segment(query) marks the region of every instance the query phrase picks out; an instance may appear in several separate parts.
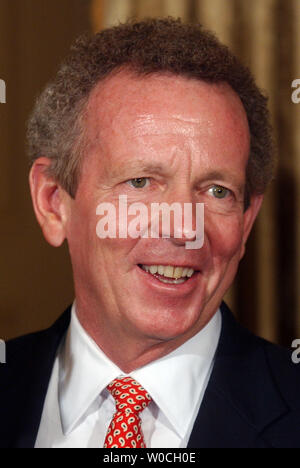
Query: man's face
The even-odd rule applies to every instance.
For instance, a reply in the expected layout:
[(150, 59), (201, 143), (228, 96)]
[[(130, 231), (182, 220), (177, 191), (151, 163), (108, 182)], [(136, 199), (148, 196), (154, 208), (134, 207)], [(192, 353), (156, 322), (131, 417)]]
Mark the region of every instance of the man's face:
[[(238, 96), (226, 85), (215, 85), (175, 76), (156, 75), (140, 78), (123, 72), (97, 85), (90, 97), (86, 119), (88, 145), (82, 168), (80, 181), (75, 201), (70, 201), (67, 235), (73, 267), (79, 319), (92, 336), (101, 342), (115, 341), (118, 345), (131, 339), (145, 343), (155, 343), (173, 340), (179, 344), (193, 335), (204, 326), (215, 312), (234, 277), (243, 251), (245, 241), (256, 213), (252, 206), (244, 213), (245, 171), (249, 153), (249, 132), (246, 115)], [(150, 209), (151, 203), (204, 203), (204, 246), (198, 250), (185, 249), (186, 238), (166, 238), (115, 238), (100, 239), (96, 233), (97, 222), (96, 207), (103, 202), (115, 204), (118, 221), (118, 201), (120, 195), (127, 195), (128, 203), (143, 202)], [(140, 266), (168, 266), (192, 268), (195, 272), (189, 279), (174, 281), (146, 271)]]

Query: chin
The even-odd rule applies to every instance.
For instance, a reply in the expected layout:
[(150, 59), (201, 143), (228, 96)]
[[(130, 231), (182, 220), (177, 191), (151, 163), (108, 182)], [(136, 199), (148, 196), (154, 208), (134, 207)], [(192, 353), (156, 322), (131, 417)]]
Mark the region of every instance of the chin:
[(151, 339), (162, 341), (167, 341), (179, 339), (185, 336), (192, 336), (201, 329), (201, 315), (199, 315), (199, 308), (197, 308), (197, 314), (192, 314), (182, 309), (170, 312), (163, 311), (159, 316), (153, 317), (150, 323), (143, 323), (140, 328), (140, 330), (144, 336), (147, 336)]

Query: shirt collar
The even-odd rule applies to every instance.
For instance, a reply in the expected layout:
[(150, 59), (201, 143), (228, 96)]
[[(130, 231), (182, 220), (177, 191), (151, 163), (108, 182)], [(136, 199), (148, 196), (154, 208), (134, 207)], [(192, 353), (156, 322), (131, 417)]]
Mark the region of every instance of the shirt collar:
[[(191, 422), (201, 394), (205, 389), (219, 339), (221, 328), (221, 315), (219, 309), (208, 324), (196, 335), (169, 354), (130, 373), (149, 393), (154, 401), (170, 422), (178, 434), (182, 436)], [(72, 308), (70, 326), (66, 336), (66, 340), (59, 357), (59, 403), (63, 432), (66, 434), (71, 432), (77, 423), (89, 408), (98, 398), (110, 382), (117, 377), (125, 374), (102, 351), (82, 327), (76, 315), (75, 301)]]
[(148, 365), (134, 371), (130, 374), (146, 389), (159, 408), (166, 416), (178, 434), (183, 437), (194, 420), (197, 414), (196, 411), (201, 396), (202, 398), (210, 376), (213, 360), (218, 343), (221, 330), (221, 314), (219, 310), (201, 331), (172, 352), (164, 357), (150, 363)]

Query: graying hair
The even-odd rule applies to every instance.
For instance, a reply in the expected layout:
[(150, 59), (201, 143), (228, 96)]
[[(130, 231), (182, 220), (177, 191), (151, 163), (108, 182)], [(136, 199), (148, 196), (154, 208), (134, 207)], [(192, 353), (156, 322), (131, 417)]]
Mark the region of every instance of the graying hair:
[(239, 62), (226, 46), (222, 45), (211, 32), (205, 30), (199, 25), (183, 24), (180, 20), (166, 19), (149, 19), (139, 22), (130, 21), (102, 31), (92, 36), (81, 36), (72, 46), (70, 54), (60, 68), (54, 81), (47, 86), (37, 100), (28, 124), (28, 147), (31, 165), (40, 156), (47, 156), (51, 161), (48, 171), (72, 197), (75, 197), (80, 175), (81, 164), (86, 147), (84, 113), (91, 91), (99, 81), (125, 67), (138, 75), (146, 75), (163, 72), (179, 75), (212, 83), (227, 82), (239, 96), (247, 114), (251, 138), (251, 145), (246, 177), (246, 208), (251, 193), (263, 193), (272, 177), (274, 154), (267, 100), (257, 87), (249, 70)]

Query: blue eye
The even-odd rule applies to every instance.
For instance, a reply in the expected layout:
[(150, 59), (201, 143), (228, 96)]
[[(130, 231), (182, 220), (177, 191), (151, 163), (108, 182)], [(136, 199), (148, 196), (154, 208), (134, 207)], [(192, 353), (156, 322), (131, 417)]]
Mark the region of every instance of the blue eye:
[(146, 185), (148, 181), (148, 178), (146, 177), (140, 177), (142, 178), (137, 178), (131, 179), (127, 182), (135, 188), (144, 188)]
[(209, 190), (215, 198), (222, 199), (226, 197), (230, 192), (229, 190), (224, 187), (217, 185), (214, 186), (209, 189)]

